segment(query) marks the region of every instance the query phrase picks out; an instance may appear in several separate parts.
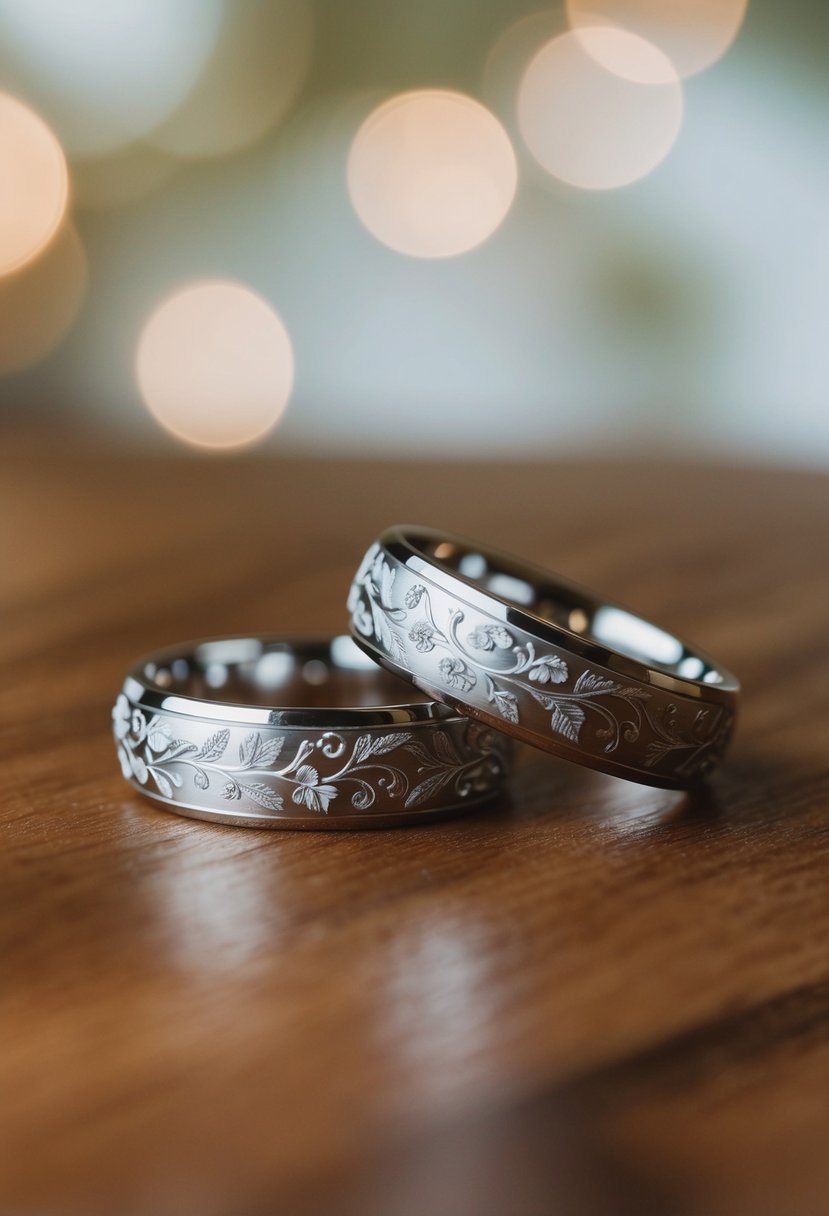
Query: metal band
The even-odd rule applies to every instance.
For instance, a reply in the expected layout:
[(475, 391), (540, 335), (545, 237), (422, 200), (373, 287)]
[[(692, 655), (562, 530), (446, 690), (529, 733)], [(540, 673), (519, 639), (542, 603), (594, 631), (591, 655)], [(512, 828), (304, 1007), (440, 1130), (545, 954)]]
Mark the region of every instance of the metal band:
[(323, 640), (292, 640), (259, 637), (190, 643), (140, 660), (129, 673), (113, 710), (113, 726), (123, 776), (138, 790), (183, 815), (230, 824), (262, 827), (335, 828), (374, 827), (414, 822), (473, 806), (499, 791), (508, 768), (509, 750), (503, 737), (438, 703), (406, 697), (407, 687), (377, 667), (346, 637)]
[(462, 539), (420, 528), (402, 526), (389, 529), (367, 552), (352, 585), (348, 601), (353, 635), (366, 653), (409, 680), (428, 695), (528, 743), (601, 771), (659, 787), (681, 788), (708, 772), (723, 755), (733, 730), (739, 685), (735, 678), (698, 651), (626, 610), (542, 569)]

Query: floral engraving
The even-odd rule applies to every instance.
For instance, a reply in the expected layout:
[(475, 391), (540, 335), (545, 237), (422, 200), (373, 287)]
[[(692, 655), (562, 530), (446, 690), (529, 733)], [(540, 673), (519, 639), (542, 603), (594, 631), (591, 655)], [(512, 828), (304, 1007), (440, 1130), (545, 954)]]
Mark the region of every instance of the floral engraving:
[(530, 680), (543, 684), (551, 683), (558, 684), (566, 683), (569, 676), (569, 671), (566, 663), (557, 655), (538, 656), (534, 663), (530, 666), (528, 674)]
[(649, 714), (649, 723), (656, 737), (648, 744), (645, 763), (649, 768), (659, 764), (665, 756), (678, 752), (686, 753), (676, 765), (676, 771), (683, 775), (701, 774), (711, 769), (725, 752), (732, 733), (734, 716), (722, 706), (707, 706), (698, 710), (689, 727), (680, 725), (678, 721), (677, 705), (670, 703)]
[[(517, 636), (501, 622), (483, 619), (479, 609), (467, 623), (469, 609), (441, 592), (433, 605), (434, 589), (420, 581), (391, 592), (408, 575), (404, 568), (393, 566), (378, 545), (373, 545), (353, 581), (349, 601), (354, 628), (407, 671), (412, 669), (399, 628), (420, 656), (442, 651), (436, 663), (436, 675), (447, 688), (470, 695), (470, 703), (489, 709), (505, 721), (519, 726), (532, 701), (548, 713), (549, 730), (571, 744), (588, 745), (609, 756), (624, 744), (643, 743), (645, 752), (639, 762), (647, 769), (662, 767), (669, 757), (673, 772), (686, 777), (709, 769), (726, 747), (734, 716), (725, 706), (702, 707), (689, 724), (687, 708), (683, 714), (643, 684), (631, 684), (585, 666), (581, 671), (572, 672), (573, 656), (541, 648), (535, 639)], [(406, 619), (415, 608), (418, 613), (416, 621)]]
[[(375, 636), (394, 659), (402, 660), (405, 654), (405, 647), (402, 637), (394, 627), (404, 621), (407, 614), (406, 608), (395, 608), (392, 602), (392, 591), (397, 573), (385, 559), (379, 547), (376, 543), (366, 553), (348, 597), (348, 607), (353, 616), (357, 630), (367, 636)], [(368, 610), (359, 594), (359, 590), (355, 593), (358, 582), (362, 585), (371, 585), (372, 595), (368, 597)]]
[(499, 625), (486, 624), (477, 627), (470, 632), (467, 638), (468, 645), (477, 650), (490, 651), (497, 647), (506, 650), (511, 649), (514, 643), (514, 639), (507, 629)]
[(435, 648), (434, 638), (435, 632), (433, 628), (426, 620), (415, 623), (409, 632), (409, 639), (415, 644), (415, 648), (422, 653), (427, 653)]
[(444, 657), (439, 661), (438, 668), (445, 682), (448, 686), (467, 691), (471, 690), (476, 684), (476, 677), (464, 661), (458, 658), (450, 657)]
[(293, 803), (304, 805), (313, 811), (327, 812), (329, 804), (338, 794), (337, 787), (332, 783), (321, 783), (318, 771), (313, 766), (303, 765), (297, 770), (296, 779), (298, 783), (292, 794)]
[[(222, 800), (246, 802), (268, 811), (282, 812), (287, 793), (293, 803), (317, 814), (327, 814), (332, 803), (345, 794), (356, 811), (369, 810), (380, 794), (387, 800), (402, 800), (405, 806), (414, 808), (450, 784), (459, 798), (494, 791), (508, 765), (504, 742), (471, 721), (456, 728), (457, 742), (449, 728), (436, 725), (416, 731), (395, 729), (382, 733), (362, 733), (350, 742), (343, 734), (327, 731), (314, 738), (300, 739), (288, 764), (276, 766), (291, 735), (254, 731), (247, 733), (231, 756), (231, 729), (221, 727), (200, 745), (177, 736), (177, 721), (157, 714), (148, 721), (142, 710), (133, 706), (122, 691), (111, 713), (122, 774), (140, 785), (152, 785), (167, 799), (174, 800), (188, 771), (197, 790), (216, 792)], [(385, 758), (397, 752), (399, 763)]]
[(406, 608), (411, 609), (415, 608), (419, 603), (425, 591), (425, 587), (421, 584), (413, 584), (407, 591), (404, 598), (404, 603)]

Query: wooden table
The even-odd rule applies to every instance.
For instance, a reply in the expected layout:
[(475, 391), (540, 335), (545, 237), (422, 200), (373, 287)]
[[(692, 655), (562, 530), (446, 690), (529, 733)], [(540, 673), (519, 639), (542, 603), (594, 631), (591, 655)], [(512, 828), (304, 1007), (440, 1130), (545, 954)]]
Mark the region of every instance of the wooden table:
[[(0, 823), (0, 1212), (17, 1216), (300, 1216), (578, 1216), (670, 1213), (682, 1216), (821, 1216), (829, 1210), (829, 629), (829, 479), (816, 474), (644, 463), (457, 465), (115, 457), (64, 437), (6, 433), (2, 469), (3, 588), (0, 676), (3, 760)], [(745, 680), (744, 711), (735, 751), (706, 793), (691, 798), (624, 783), (525, 751), (508, 800), (475, 817), (411, 830), (353, 834), (244, 831), (181, 820), (131, 792), (120, 779), (109, 733), (109, 705), (133, 655), (187, 637), (239, 631), (339, 630), (349, 576), (365, 544), (384, 523), (405, 519), (460, 530), (541, 560), (624, 600), (709, 649)]]

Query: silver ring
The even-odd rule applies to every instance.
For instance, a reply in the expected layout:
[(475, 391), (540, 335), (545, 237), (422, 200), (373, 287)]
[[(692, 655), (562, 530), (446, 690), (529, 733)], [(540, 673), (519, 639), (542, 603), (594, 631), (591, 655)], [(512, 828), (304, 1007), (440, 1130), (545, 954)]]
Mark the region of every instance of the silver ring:
[(366, 653), (428, 695), (528, 743), (584, 765), (641, 783), (680, 789), (708, 772), (722, 756), (733, 732), (739, 685), (733, 676), (702, 653), (626, 609), (543, 570), (470, 541), (418, 527), (400, 526), (388, 529), (366, 553), (349, 593), (352, 634)]
[(406, 696), (407, 688), (366, 658), (348, 637), (308, 640), (255, 637), (201, 641), (173, 648), (138, 661), (128, 675), (113, 709), (113, 728), (123, 775), (135, 788), (182, 815), (229, 824), (262, 827), (321, 828), (379, 827), (414, 822), (473, 806), (499, 791), (508, 769), (509, 749), (500, 735), (436, 702)]

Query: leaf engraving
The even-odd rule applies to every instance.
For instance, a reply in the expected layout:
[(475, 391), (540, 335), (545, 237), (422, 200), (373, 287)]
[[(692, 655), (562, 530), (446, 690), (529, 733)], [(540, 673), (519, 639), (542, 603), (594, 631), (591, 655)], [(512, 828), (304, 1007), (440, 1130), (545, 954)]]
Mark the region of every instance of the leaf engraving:
[(391, 643), (392, 632), (381, 606), (372, 600), (371, 603), (371, 611), (375, 637), (386, 650), (390, 649)]
[(434, 749), (438, 756), (445, 764), (457, 766), (463, 762), (456, 748), (445, 730), (438, 730), (432, 734), (431, 739)]
[(208, 762), (217, 760), (222, 757), (227, 747), (230, 737), (230, 729), (224, 728), (210, 735), (194, 758)]
[[(292, 802), (316, 814), (327, 814), (332, 801), (344, 794), (357, 811), (368, 811), (381, 795), (386, 804), (418, 805), (454, 781), (457, 796), (466, 797), (470, 790), (483, 793), (494, 787), (502, 770), (494, 745), (481, 743), (458, 745), (467, 735), (463, 728), (429, 726), (415, 731), (390, 726), (380, 732), (366, 732), (355, 739), (346, 760), (347, 737), (327, 730), (292, 744), (293, 757), (279, 769), (275, 763), (293, 734), (273, 735), (255, 729), (244, 733), (225, 726), (214, 731), (200, 744), (174, 735), (179, 723), (156, 715), (149, 721), (122, 692), (113, 712), (113, 727), (122, 771), (128, 779), (144, 785), (149, 781), (163, 798), (173, 802), (189, 774), (189, 792), (215, 790), (218, 797), (234, 802), (245, 800), (267, 811), (282, 811), (289, 791)], [(405, 765), (384, 758), (397, 750), (411, 757)], [(269, 781), (244, 780), (258, 772), (267, 772)], [(487, 775), (483, 786), (479, 785), (481, 772)]]
[(406, 751), (410, 753), (418, 762), (420, 768), (424, 768), (436, 765), (436, 758), (425, 746), (420, 740), (413, 739), (406, 745)]
[(578, 742), (580, 730), (585, 720), (585, 710), (580, 706), (572, 702), (557, 702), (554, 707), (551, 722), (552, 729), (556, 731), (572, 742)]
[(260, 737), (257, 731), (248, 734), (239, 746), (239, 762), (242, 767), (251, 767), (254, 761), (260, 742)]
[(389, 649), (393, 658), (400, 663), (405, 665), (405, 645), (399, 634), (394, 630), (389, 630), (390, 638), (390, 644)]
[(380, 594), (381, 604), (387, 609), (393, 608), (392, 597), (392, 591), (397, 571), (382, 559), (380, 567)]
[(515, 724), (519, 723), (519, 713), (517, 697), (512, 693), (498, 690), (493, 693), (491, 698), (501, 715), (508, 721)]
[(165, 774), (154, 767), (150, 767), (150, 772), (156, 785), (163, 796), (169, 798), (173, 798), (173, 786), (171, 782)]
[(147, 742), (149, 747), (153, 752), (158, 753), (164, 752), (170, 744), (171, 738), (170, 730), (166, 723), (161, 723), (149, 732), (147, 738)]
[(579, 676), (574, 685), (574, 693), (616, 692), (620, 690), (620, 686), (614, 681), (589, 670), (585, 670)]
[(407, 743), (411, 738), (411, 732), (404, 731), (402, 732), (391, 732), (380, 736), (363, 735), (358, 738), (354, 745), (348, 768), (357, 768), (372, 756), (383, 755)]
[(250, 732), (239, 746), (239, 760), (242, 767), (248, 769), (265, 769), (271, 766), (279, 756), (284, 744), (284, 736), (278, 736), (266, 739), (258, 732)]
[(396, 732), (374, 737), (372, 742), (371, 751), (371, 755), (383, 755), (407, 743), (411, 738), (411, 732), (407, 731)]
[(171, 742), (168, 739), (169, 748), (163, 755), (156, 758), (156, 762), (162, 762), (166, 763), (171, 760), (176, 759), (183, 755), (191, 753), (197, 750), (195, 745), (185, 740), (179, 739)]
[(269, 786), (262, 783), (250, 783), (240, 785), (239, 788), (246, 797), (264, 809), (281, 810), (283, 806), (283, 799)]
[(354, 745), (350, 762), (352, 766), (357, 766), (364, 762), (371, 754), (373, 741), (371, 735), (363, 735), (358, 737)]
[(442, 768), (432, 773), (423, 781), (409, 792), (403, 804), (407, 807), (415, 806), (437, 793), (442, 788), (455, 776), (455, 772), (450, 768)]

